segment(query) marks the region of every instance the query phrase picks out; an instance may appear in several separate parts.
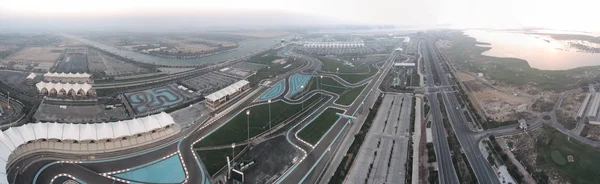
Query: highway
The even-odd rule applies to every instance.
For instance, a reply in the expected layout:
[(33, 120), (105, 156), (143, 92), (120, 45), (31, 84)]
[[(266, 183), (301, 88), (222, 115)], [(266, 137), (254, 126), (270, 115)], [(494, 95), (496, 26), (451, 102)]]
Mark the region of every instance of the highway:
[[(436, 93), (427, 92), (426, 94), (428, 102), (430, 106), (430, 111), (432, 122), (432, 129), (434, 144), (434, 148), (436, 155), (436, 159), (438, 166), (438, 172), (439, 182), (442, 184), (454, 184), (459, 182), (452, 160), (450, 153), (450, 149), (447, 140), (447, 136), (444, 127), (442, 119), (443, 116), (440, 108), (440, 104)], [(423, 44), (419, 44), (419, 51), (424, 51), (426, 52), (421, 54), (424, 61), (423, 63), (425, 67), (427, 83), (426, 82), (427, 86), (426, 90), (435, 87), (434, 79), (434, 75), (440, 75), (439, 73), (433, 75), (431, 65), (432, 60), (429, 49), (420, 49)]]
[[(454, 92), (444, 92), (442, 95), (443, 99), (450, 122), (464, 153), (465, 154), (474, 173), (479, 183), (500, 183), (495, 173), (489, 164), (486, 158), (484, 158), (478, 146), (479, 143), (475, 133), (468, 126), (468, 122), (465, 116)], [(425, 49), (429, 56), (426, 58), (427, 62), (433, 64), (438, 74), (442, 86), (454, 85), (449, 80), (448, 74), (445, 71), (441, 64), (444, 61), (441, 61), (433, 42), (428, 40), (425, 45)], [(430, 73), (432, 70), (428, 70)]]

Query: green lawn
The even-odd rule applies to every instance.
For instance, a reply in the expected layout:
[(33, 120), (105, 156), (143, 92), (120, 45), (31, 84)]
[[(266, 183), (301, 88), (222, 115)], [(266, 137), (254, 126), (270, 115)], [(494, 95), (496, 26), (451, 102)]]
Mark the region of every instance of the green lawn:
[[(291, 59), (287, 60), (288, 62), (284, 64), (276, 64), (271, 62), (275, 60), (282, 58), (276, 55), (279, 50), (270, 50), (263, 53), (253, 56), (249, 58), (248, 62), (252, 62), (262, 64), (269, 66), (258, 70), (256, 74), (248, 78), (249, 82), (254, 85), (258, 83), (262, 79), (273, 77), (284, 73), (294, 69), (301, 66), (302, 64), (300, 61)], [(283, 68), (288, 65), (291, 64), (291, 67)]]
[[(572, 183), (595, 183), (600, 181), (600, 166), (600, 151), (596, 149), (581, 143), (573, 139), (568, 139), (565, 135), (554, 129), (547, 128), (549, 137), (551, 137), (549, 141), (541, 140), (537, 142), (538, 159), (538, 163), (541, 163), (541, 167), (547, 167), (555, 170), (562, 175), (570, 178)], [(574, 158), (574, 162), (570, 163), (566, 161), (568, 155), (572, 155)]]
[[(195, 147), (213, 146), (230, 144), (234, 142), (244, 142), (247, 138), (247, 116), (245, 111), (240, 113), (224, 125), (194, 146)], [(267, 103), (262, 105), (251, 107), (249, 120), (250, 124), (250, 137), (255, 136), (267, 130), (268, 130), (269, 120), (269, 107)], [(294, 115), (302, 110), (302, 104), (291, 105), (281, 101), (271, 103), (272, 126), (275, 126)], [(319, 96), (315, 96), (304, 102), (305, 106), (317, 100)]]
[(309, 90), (314, 90), (321, 89), (337, 94), (341, 94), (349, 88), (343, 86), (334, 80), (329, 77), (323, 77), (322, 79), (318, 77), (314, 77), (310, 82), (310, 86)]
[(374, 74), (375, 73), (370, 73), (372, 74), (337, 74), (337, 76), (338, 76), (344, 80), (350, 83), (355, 83), (363, 81), (365, 79), (366, 79)]
[[(321, 69), (321, 70), (329, 72), (350, 73), (364, 73), (369, 72), (369, 70), (368, 65), (365, 65), (357, 66), (358, 63), (352, 63), (356, 66), (355, 67), (347, 66), (349, 65), (344, 65), (343, 61), (326, 57), (318, 57), (319, 60), (322, 61), (323, 65)], [(337, 70), (339, 67), (339, 71)]]
[(365, 85), (351, 89), (340, 95), (339, 99), (335, 101), (335, 103), (343, 105), (348, 105), (352, 104), (360, 94), (366, 86), (366, 83)]
[[(321, 82), (320, 88), (327, 91), (340, 95), (339, 99), (335, 101), (335, 103), (343, 105), (350, 105), (358, 96), (366, 86), (366, 85), (354, 88), (350, 88), (344, 87), (340, 84), (334, 80), (328, 77), (324, 77), (321, 81), (320, 77), (319, 79)], [(315, 78), (310, 81), (310, 86), (309, 90), (316, 90), (318, 87), (317, 78)]]
[[(206, 167), (206, 168), (208, 172), (211, 176), (213, 175), (222, 168), (226, 166), (226, 158), (228, 155), (231, 160), (232, 158), (232, 151), (231, 147), (226, 149), (211, 150), (203, 151), (196, 151), (196, 152)], [(236, 155), (240, 153), (243, 149), (246, 146), (239, 146), (235, 148), (235, 153)]]
[(315, 119), (307, 126), (298, 133), (298, 137), (314, 145), (318, 142), (321, 138), (339, 118), (335, 113), (343, 113), (343, 111), (338, 109), (328, 108), (320, 115)]

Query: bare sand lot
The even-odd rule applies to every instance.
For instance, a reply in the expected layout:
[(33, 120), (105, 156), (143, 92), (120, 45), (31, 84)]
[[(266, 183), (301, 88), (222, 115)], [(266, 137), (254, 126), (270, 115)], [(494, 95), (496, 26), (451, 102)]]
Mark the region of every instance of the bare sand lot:
[(486, 85), (479, 81), (475, 80), (471, 80), (463, 83), (471, 90), (472, 94), (476, 99), (479, 104), (487, 114), (491, 116), (494, 120), (502, 122), (503, 121), (515, 120), (514, 112), (525, 111), (527, 104), (532, 104), (532, 99), (528, 97), (521, 96), (517, 96), (503, 91), (497, 90), (491, 87)]
[(462, 81), (466, 81), (475, 80), (475, 78), (469, 74), (468, 74), (464, 72), (460, 72), (460, 71), (456, 73), (458, 78)]
[(65, 48), (57, 47), (27, 47), (18, 52), (13, 54), (8, 57), (9, 60), (23, 61), (40, 62), (55, 62), (57, 58), (61, 55), (61, 53), (64, 49)]

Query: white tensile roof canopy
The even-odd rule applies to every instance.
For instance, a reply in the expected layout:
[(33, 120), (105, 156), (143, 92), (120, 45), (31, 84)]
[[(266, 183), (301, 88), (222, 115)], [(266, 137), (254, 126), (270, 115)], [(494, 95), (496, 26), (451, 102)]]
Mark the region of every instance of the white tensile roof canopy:
[(44, 74), (44, 77), (57, 77), (74, 78), (89, 78), (91, 75), (87, 73), (53, 73), (48, 72)]
[(60, 83), (44, 82), (40, 82), (36, 84), (36, 87), (39, 92), (40, 91), (45, 88), (45, 89), (49, 91), (52, 89), (56, 89), (54, 90), (59, 91), (62, 89), (66, 91), (67, 92), (71, 90), (73, 90), (76, 92), (80, 90), (82, 90), (87, 93), (92, 87), (92, 85), (88, 83), (79, 84), (79, 83), (74, 84), (66, 83)]
[(228, 95), (230, 95), (236, 92), (249, 83), (247, 80), (241, 80), (233, 84), (218, 91), (206, 96), (205, 98), (211, 101), (215, 101), (220, 99)]
[(66, 140), (85, 141), (113, 139), (124, 137), (133, 136), (140, 133), (148, 132), (171, 125), (175, 123), (173, 119), (169, 114), (163, 112), (158, 114), (136, 119), (106, 123), (82, 124), (52, 123), (37, 123), (27, 124), (17, 127), (12, 127), (0, 133), (0, 168), (0, 183), (8, 183), (6, 168), (7, 162), (11, 153), (21, 145), (30, 141), (54, 139)]

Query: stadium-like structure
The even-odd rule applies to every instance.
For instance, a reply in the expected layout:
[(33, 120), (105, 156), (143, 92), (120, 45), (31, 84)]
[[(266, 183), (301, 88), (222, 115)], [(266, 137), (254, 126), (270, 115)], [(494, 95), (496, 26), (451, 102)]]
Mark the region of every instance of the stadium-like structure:
[(7, 177), (6, 166), (15, 156), (12, 152), (20, 147), (36, 141), (73, 142), (85, 143), (86, 142), (105, 142), (135, 137), (172, 126), (175, 122), (169, 114), (163, 112), (158, 114), (141, 118), (122, 121), (103, 123), (78, 124), (64, 123), (37, 123), (27, 124), (17, 127), (12, 127), (0, 133), (0, 167), (5, 169), (0, 169), (0, 183), (8, 183)]
[(44, 82), (40, 82), (36, 84), (37, 91), (40, 95), (45, 96), (95, 96), (95, 92), (92, 88), (92, 85), (88, 83), (81, 83), (83, 84), (77, 83), (72, 84), (70, 83), (62, 83)]
[(309, 48), (350, 48), (365, 47), (365, 43), (363, 42), (307, 42), (302, 46)]

